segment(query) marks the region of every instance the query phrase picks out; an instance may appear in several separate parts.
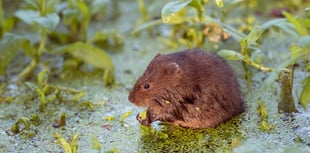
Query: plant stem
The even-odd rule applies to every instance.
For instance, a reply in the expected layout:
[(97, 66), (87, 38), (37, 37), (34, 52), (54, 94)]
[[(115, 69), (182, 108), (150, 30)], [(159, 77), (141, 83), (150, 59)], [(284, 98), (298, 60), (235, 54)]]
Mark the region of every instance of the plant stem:
[(0, 28), (1, 26), (0, 31), (0, 39), (1, 39), (5, 32), (4, 33), (5, 29), (4, 31), (4, 25), (3, 21), (4, 21), (3, 11), (2, 0), (0, 0)]
[(242, 64), (245, 72), (244, 77), (246, 81), (247, 85), (247, 87), (250, 91), (252, 84), (252, 73), (248, 67), (249, 66), (245, 63), (247, 62), (242, 61)]
[(294, 72), (291, 68), (290, 71), (291, 72), (286, 72), (282, 71), (280, 74), (281, 92), (280, 96), (281, 94), (280, 100), (278, 104), (278, 111), (280, 112), (289, 113), (293, 112), (297, 112), (294, 101), (292, 93), (293, 78), (292, 77)]
[(147, 8), (145, 6), (144, 0), (138, 0), (139, 10), (142, 16), (143, 20), (144, 21), (148, 21), (149, 19), (149, 14)]
[(245, 61), (243, 62), (245, 62), (250, 65), (251, 65), (256, 68), (262, 71), (266, 72), (270, 72), (274, 71), (274, 68), (265, 67), (262, 65), (256, 63), (251, 60), (250, 59), (250, 58), (246, 56), (243, 60)]
[(22, 80), (26, 78), (33, 70), (37, 65), (38, 62), (37, 59), (32, 59), (31, 63), (20, 73), (19, 74), (18, 76), (19, 80)]
[[(34, 57), (32, 57), (32, 61), (31, 62), (18, 76), (19, 80), (22, 80), (26, 78), (34, 69), (40, 61), (40, 57), (41, 55), (45, 50), (46, 38), (47, 34), (47, 30), (45, 28), (41, 28), (41, 38), (40, 42), (39, 47)], [(45, 0), (41, 0), (40, 2), (39, 0), (40, 10), (40, 15), (43, 16), (46, 14), (46, 4)]]
[(45, 50), (46, 38), (47, 34), (47, 30), (44, 28), (42, 28), (41, 37), (41, 39), (38, 50), (37, 51), (37, 56), (40, 57), (41, 55)]
[(51, 85), (49, 84), (50, 87), (54, 89), (52, 90), (59, 90), (74, 94), (83, 92), (81, 91), (73, 88), (61, 87), (63, 86)]
[(39, 9), (40, 13), (40, 16), (45, 16), (46, 14), (46, 4), (45, 0), (41, 0), (40, 3), (40, 11)]
[[(45, 28), (41, 27), (41, 39), (39, 47), (37, 53), (38, 59), (45, 50), (46, 38), (47, 34), (47, 30)], [(44, 0), (40, 0), (40, 16), (45, 16), (46, 14), (46, 1)]]

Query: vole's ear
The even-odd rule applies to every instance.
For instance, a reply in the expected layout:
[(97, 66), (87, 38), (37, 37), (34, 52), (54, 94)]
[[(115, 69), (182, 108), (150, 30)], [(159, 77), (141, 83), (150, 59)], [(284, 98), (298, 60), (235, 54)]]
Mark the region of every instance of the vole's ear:
[(164, 72), (164, 73), (168, 75), (175, 74), (179, 73), (181, 70), (180, 66), (176, 63), (172, 62), (174, 63), (169, 63), (166, 68)]

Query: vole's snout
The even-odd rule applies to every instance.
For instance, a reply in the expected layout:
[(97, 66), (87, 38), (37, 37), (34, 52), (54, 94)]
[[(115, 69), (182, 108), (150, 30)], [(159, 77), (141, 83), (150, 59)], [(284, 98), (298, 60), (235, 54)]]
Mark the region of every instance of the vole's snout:
[(131, 103), (132, 102), (134, 101), (134, 97), (131, 90), (128, 97), (128, 99)]
[(128, 96), (128, 100), (132, 103), (137, 104), (135, 103), (139, 101), (139, 96), (138, 96), (136, 91), (135, 93), (135, 88), (132, 88), (130, 91)]

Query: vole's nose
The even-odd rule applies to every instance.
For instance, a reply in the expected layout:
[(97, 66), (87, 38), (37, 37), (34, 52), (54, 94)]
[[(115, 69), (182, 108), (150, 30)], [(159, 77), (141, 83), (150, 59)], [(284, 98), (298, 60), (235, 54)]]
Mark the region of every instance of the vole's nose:
[(132, 102), (134, 101), (134, 97), (132, 91), (132, 90), (129, 92), (128, 99), (131, 103)]

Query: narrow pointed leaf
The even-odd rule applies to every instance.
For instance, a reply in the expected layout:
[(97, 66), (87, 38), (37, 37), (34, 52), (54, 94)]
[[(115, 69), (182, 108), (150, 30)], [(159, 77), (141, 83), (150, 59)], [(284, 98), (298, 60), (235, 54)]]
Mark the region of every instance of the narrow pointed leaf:
[(173, 23), (178, 21), (172, 21), (176, 18), (174, 18), (177, 14), (180, 11), (185, 7), (191, 3), (193, 1), (191, 0), (183, 1), (175, 0), (177, 1), (172, 1), (166, 4), (163, 8), (161, 13), (162, 15), (162, 21), (165, 23)]
[(243, 58), (243, 57), (240, 53), (236, 52), (237, 51), (222, 49), (224, 50), (220, 50), (218, 53), (218, 55), (226, 59), (231, 60), (242, 60)]
[(303, 26), (303, 25), (297, 18), (293, 17), (290, 13), (286, 12), (283, 12), (283, 14), (287, 19), (288, 21), (294, 25), (296, 30), (299, 34), (299, 35), (303, 36), (307, 35), (307, 30), (305, 26)]

